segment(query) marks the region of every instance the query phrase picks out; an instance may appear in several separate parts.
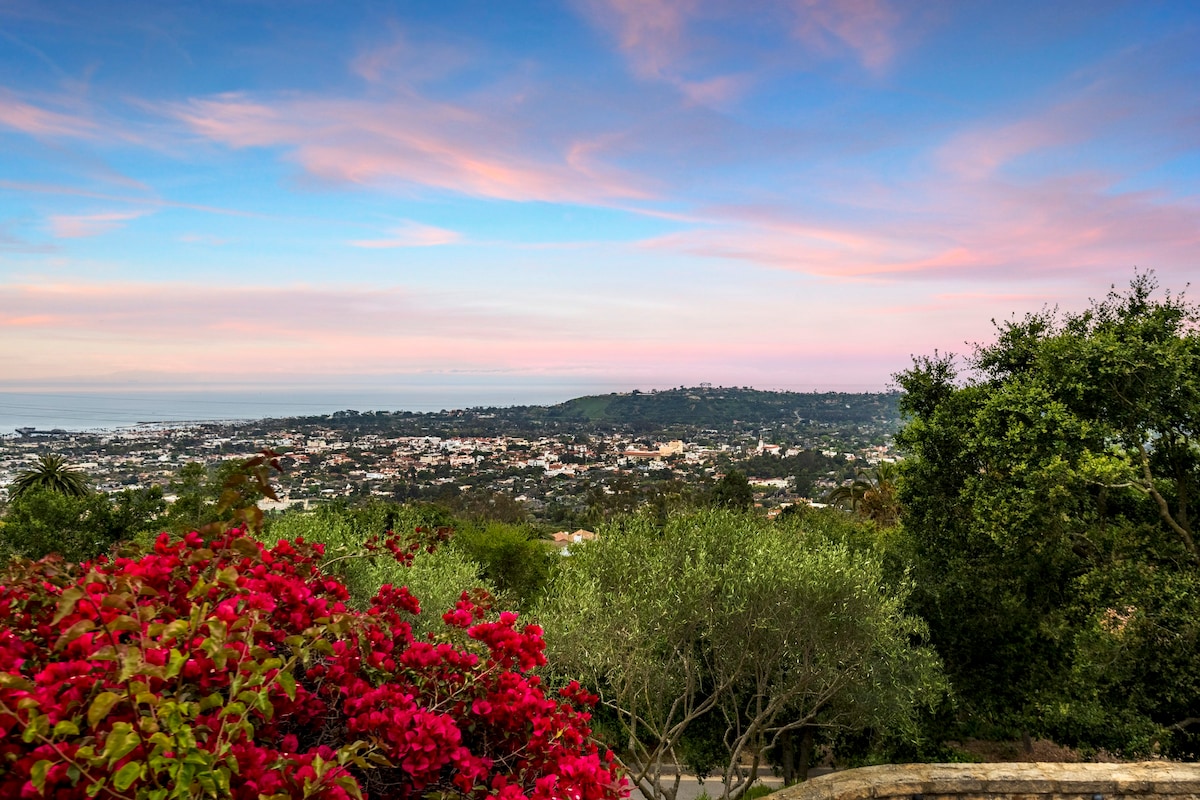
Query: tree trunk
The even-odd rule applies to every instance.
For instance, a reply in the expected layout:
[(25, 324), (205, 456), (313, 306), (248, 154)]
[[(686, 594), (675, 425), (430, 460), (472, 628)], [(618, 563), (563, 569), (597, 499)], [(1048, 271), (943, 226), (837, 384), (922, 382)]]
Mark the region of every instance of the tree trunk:
[(814, 729), (810, 726), (806, 726), (801, 729), (801, 743), (799, 757), (799, 781), (806, 781), (808, 776), (809, 765), (811, 761), (814, 743)]
[(782, 732), (780, 741), (781, 749), (780, 757), (784, 786), (789, 786), (796, 782), (795, 771), (795, 755), (792, 731), (789, 730)]

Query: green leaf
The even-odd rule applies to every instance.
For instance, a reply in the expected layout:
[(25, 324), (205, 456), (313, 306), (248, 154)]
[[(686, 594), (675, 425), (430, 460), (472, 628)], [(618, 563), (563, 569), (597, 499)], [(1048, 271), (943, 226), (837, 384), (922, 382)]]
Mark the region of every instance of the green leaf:
[(223, 705), (224, 699), (221, 694), (214, 692), (202, 699), (199, 704), (199, 709), (201, 712)]
[(80, 731), (76, 723), (69, 720), (61, 720), (54, 726), (53, 733), (54, 736), (74, 735), (79, 735)]
[(190, 625), (188, 620), (180, 619), (176, 619), (164, 626), (159, 634), (160, 641), (164, 643), (175, 640), (184, 635), (189, 631)]
[(84, 634), (95, 629), (95, 623), (90, 619), (83, 619), (76, 622), (62, 634), (56, 642), (53, 649), (57, 651)]
[(342, 788), (348, 795), (356, 800), (363, 800), (361, 789), (356, 779), (350, 775), (341, 775), (336, 778), (334, 782)]
[(131, 594), (126, 590), (121, 592), (110, 592), (102, 599), (101, 606), (105, 608), (127, 609), (131, 604)]
[(121, 696), (115, 693), (106, 691), (97, 696), (92, 702), (87, 713), (87, 718), (89, 726), (95, 728), (100, 721), (105, 719), (115, 704), (121, 700)]
[(30, 780), (34, 787), (39, 793), (43, 793), (46, 779), (47, 773), (51, 765), (51, 761), (43, 759), (36, 762), (31, 769), (30, 776)]
[(73, 586), (63, 591), (57, 605), (56, 613), (51, 622), (52, 625), (57, 625), (59, 622), (73, 611), (77, 603), (85, 594), (81, 588)]
[(239, 575), (238, 569), (232, 566), (227, 566), (219, 571), (216, 577), (219, 584), (235, 589)]
[(170, 652), (169, 659), (164, 672), (164, 678), (169, 679), (174, 677), (179, 674), (186, 662), (186, 658), (181, 651), (173, 648)]
[(221, 714), (222, 717), (238, 715), (242, 715), (246, 713), (246, 707), (244, 703), (234, 701), (228, 704), (222, 709)]
[(281, 671), (276, 676), (277, 681), (289, 700), (294, 701), (296, 696), (296, 682), (294, 676), (288, 671)]
[(222, 796), (226, 796), (230, 794), (230, 770), (225, 767), (219, 767), (214, 771), (217, 787), (220, 791)]
[(31, 691), (35, 688), (32, 683), (21, 675), (5, 672), (0, 672), (0, 689), (13, 689), (23, 691)]
[(123, 766), (113, 777), (113, 785), (119, 791), (123, 791), (129, 788), (140, 776), (142, 766), (140, 762), (132, 761)]
[(129, 615), (121, 615), (105, 625), (105, 629), (111, 632), (128, 631), (139, 631), (141, 628), (139, 622)]
[(22, 740), (26, 743), (32, 743), (38, 739), (46, 736), (49, 732), (49, 726), (48, 717), (43, 714), (37, 714), (30, 719), (22, 734)]
[(209, 629), (211, 638), (217, 646), (223, 645), (227, 638), (228, 628), (225, 622), (219, 619), (210, 619), (205, 621)]
[(107, 758), (110, 766), (134, 750), (141, 743), (141, 738), (128, 723), (121, 722), (114, 725), (113, 729), (107, 737), (102, 755)]
[(136, 649), (129, 649), (121, 659), (122, 663), (121, 669), (118, 675), (118, 681), (124, 682), (141, 672), (144, 664), (141, 651)]

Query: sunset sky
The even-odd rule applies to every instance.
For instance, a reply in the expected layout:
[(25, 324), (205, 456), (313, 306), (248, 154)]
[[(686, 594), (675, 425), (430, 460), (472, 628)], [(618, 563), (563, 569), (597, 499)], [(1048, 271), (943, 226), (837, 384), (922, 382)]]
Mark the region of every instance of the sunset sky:
[(583, 388), (613, 390), (711, 383), (789, 389), (882, 390), (915, 353), (960, 352), (991, 335), (993, 320), (1055, 304), (1075, 309), (1146, 268), (1173, 291), (1200, 275), (1200, 4), (1192, 2), (889, 2), (885, 0), (625, 0), (442, 2), (151, 2), (0, 0), (0, 390), (264, 389), (526, 384), (565, 400)]

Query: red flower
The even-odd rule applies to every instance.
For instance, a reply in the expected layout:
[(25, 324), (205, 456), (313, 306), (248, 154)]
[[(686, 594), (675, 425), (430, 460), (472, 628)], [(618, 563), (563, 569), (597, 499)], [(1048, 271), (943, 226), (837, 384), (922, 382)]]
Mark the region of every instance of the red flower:
[[(610, 753), (602, 757), (589, 738), (587, 709), (596, 698), (574, 683), (547, 699), (533, 670), (546, 663), (540, 627), (518, 627), (517, 615), (507, 612), (489, 618), (490, 598), (466, 593), (443, 618), (447, 632), (431, 641), (413, 641), (409, 622), (422, 608), (405, 587), (384, 586), (365, 612), (348, 611), (346, 587), (319, 571), (320, 546), (283, 541), (268, 549), (235, 529), (210, 540), (194, 532), (175, 542), (162, 534), (148, 553), (71, 567), (53, 559), (11, 565), (0, 577), (0, 765), (0, 797), (86, 798), (102, 779), (106, 796), (131, 797), (141, 790), (191, 780), (199, 791), (246, 800), (277, 794), (338, 800), (385, 785), (387, 797), (415, 797), (435, 790), (467, 798), (616, 800), (626, 792)], [(447, 529), (407, 538), (388, 535), (381, 546), (407, 564), (417, 550), (447, 538)]]

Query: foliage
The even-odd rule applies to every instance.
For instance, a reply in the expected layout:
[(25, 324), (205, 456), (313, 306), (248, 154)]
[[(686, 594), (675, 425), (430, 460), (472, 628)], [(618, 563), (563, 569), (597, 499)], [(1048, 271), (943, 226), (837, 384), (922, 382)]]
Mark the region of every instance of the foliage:
[(891, 527), (897, 524), (900, 512), (897, 491), (898, 468), (893, 463), (883, 462), (870, 469), (860, 468), (856, 470), (856, 479), (829, 492), (824, 499), (825, 503), (849, 510), (884, 527)]
[[(445, 608), (453, 606), (464, 589), (494, 595), (494, 587), (480, 575), (480, 566), (466, 558), (458, 549), (444, 546), (416, 551), (410, 559), (363, 558), (365, 544), (395, 529), (406, 530), (425, 528), (448, 535), (451, 518), (433, 507), (375, 502), (363, 506), (327, 505), (308, 512), (293, 509), (269, 520), (263, 539), (299, 539), (324, 546), (324, 555), (320, 565), (323, 572), (336, 578), (346, 586), (352, 607), (362, 609), (369, 607), (371, 600), (384, 584), (404, 585), (428, 607)], [(421, 636), (436, 630), (441, 621), (429, 615), (420, 615), (410, 621), (414, 634)]]
[(83, 497), (91, 492), (90, 483), (85, 473), (69, 467), (64, 457), (52, 454), (40, 456), (35, 467), (19, 473), (9, 488), (9, 499), (14, 500), (29, 492), (36, 491), (50, 491), (71, 497)]
[(710, 498), (714, 507), (738, 510), (748, 510), (753, 504), (753, 490), (744, 474), (736, 470), (731, 470), (714, 484)]
[(168, 508), (165, 521), (167, 529), (178, 534), (199, 530), (219, 531), (233, 524), (246, 525), (255, 530), (263, 526), (263, 514), (256, 504), (261, 499), (278, 499), (270, 481), (272, 471), (281, 472), (278, 454), (270, 450), (264, 450), (259, 454), (248, 459), (233, 459), (223, 462), (211, 471), (202, 464), (194, 462), (185, 465), (168, 487), (175, 499)]
[(1200, 636), (1195, 623), (1200, 584), (1193, 518), (1200, 480), (1200, 453), (1195, 438), (1200, 422), (1200, 312), (1178, 296), (1156, 299), (1153, 279), (1139, 274), (1125, 293), (1113, 292), (1081, 313), (1042, 312), (999, 325), (996, 343), (976, 349), (961, 380), (955, 359), (940, 355), (920, 359), (897, 379), (906, 392), (901, 406), (910, 420), (897, 441), (909, 450), (900, 487), (904, 533), (895, 541), (914, 577), (913, 608), (927, 619), (972, 727), (966, 734), (1044, 733), (1069, 743), (1144, 754), (1160, 747), (1190, 748), (1183, 735), (1200, 715), (1200, 692), (1194, 667), (1200, 660)]
[(539, 538), (533, 530), (527, 527), (496, 522), (476, 522), (457, 525), (449, 546), (480, 566), (482, 577), (496, 589), (500, 601), (508, 608), (529, 609), (542, 593), (558, 558), (547, 543)]
[(790, 456), (762, 455), (751, 456), (738, 462), (738, 469), (746, 475), (763, 478), (790, 478), (794, 480), (795, 493), (802, 496), (809, 496), (812, 491), (816, 480), (830, 473), (840, 472), (845, 466), (845, 459), (841, 456), (832, 457), (824, 455), (820, 450), (809, 449)]
[(499, 492), (478, 488), (473, 488), (465, 491), (452, 484), (445, 484), (437, 499), (438, 503), (445, 506), (457, 515), (476, 521), (494, 521), (512, 524), (524, 523), (528, 515), (524, 505), (513, 497), (512, 493)]
[(918, 621), (901, 613), (902, 592), (883, 583), (879, 568), (867, 552), (855, 552), (825, 535), (806, 536), (802, 525), (775, 524), (752, 514), (712, 510), (670, 516), (664, 525), (645, 513), (601, 529), (597, 540), (575, 550), (558, 571), (541, 614), (558, 670), (598, 687), (604, 705), (618, 716), (626, 759), (635, 783), (647, 796), (674, 798), (680, 778), (666, 779), (667, 768), (713, 739), (702, 730), (716, 721), (721, 728), (723, 796), (736, 797), (749, 785), (763, 750), (784, 732), (808, 726), (909, 728), (914, 708), (938, 695), (940, 683), (933, 653), (911, 643), (922, 634)]
[[(282, 541), (270, 549), (234, 529), (210, 539), (194, 532), (174, 542), (164, 533), (148, 553), (128, 553), (74, 567), (57, 559), (12, 562), (0, 580), (0, 796), (75, 798), (347, 798), (369, 793), (385, 797), (613, 798), (622, 792), (613, 764), (588, 741), (587, 692), (570, 683), (556, 700), (546, 696), (534, 670), (546, 664), (540, 628), (518, 625), (515, 613), (492, 615), (463, 595), (433, 637), (414, 640), (409, 622), (421, 612), (413, 594), (386, 584), (362, 613), (348, 609), (346, 588), (317, 569), (321, 547)], [(391, 541), (388, 547), (405, 560), (426, 541)]]
[(630, 475), (618, 475), (602, 482), (584, 484), (586, 511), (579, 522), (590, 529), (632, 513), (641, 508), (647, 508), (660, 519), (665, 519), (671, 512), (700, 505), (703, 498), (703, 491), (678, 479), (635, 481)]
[(128, 540), (150, 529), (165, 506), (160, 487), (147, 489), (125, 490), (113, 496), (96, 493), (75, 496), (47, 489), (28, 490), (20, 494), (9, 504), (0, 533), (0, 556), (15, 555), (37, 559), (55, 552), (70, 562), (95, 558), (119, 541)]

